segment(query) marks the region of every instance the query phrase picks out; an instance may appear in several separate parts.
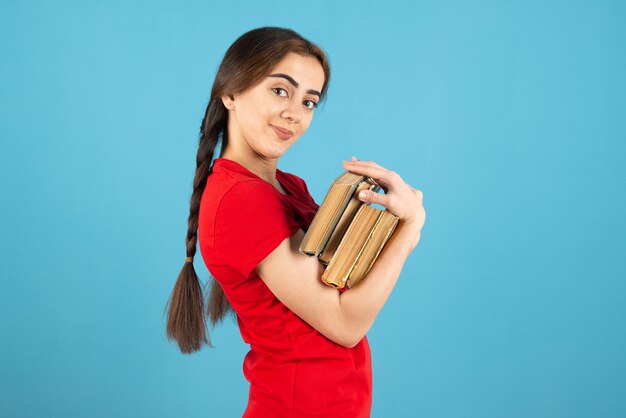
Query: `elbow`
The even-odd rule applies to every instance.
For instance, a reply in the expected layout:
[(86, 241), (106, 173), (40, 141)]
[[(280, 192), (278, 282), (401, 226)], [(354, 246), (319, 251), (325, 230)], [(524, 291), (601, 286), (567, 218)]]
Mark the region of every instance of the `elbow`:
[(341, 345), (345, 348), (346, 348), (350, 349), (355, 347), (358, 343), (358, 341), (356, 342), (348, 342), (340, 344)]
[(353, 348), (360, 343), (365, 336), (371, 325), (371, 323), (366, 323), (363, 321), (354, 321), (342, 314), (338, 314), (329, 316), (329, 320), (326, 322), (326, 326), (320, 329), (320, 332), (330, 340), (339, 345), (345, 348)]
[(341, 345), (346, 348), (353, 348), (360, 343), (363, 338), (362, 336), (361, 338), (349, 340), (342, 343)]
[(365, 335), (363, 334), (352, 332), (346, 332), (341, 337), (336, 339), (335, 342), (340, 345), (346, 348), (352, 348), (359, 344)]

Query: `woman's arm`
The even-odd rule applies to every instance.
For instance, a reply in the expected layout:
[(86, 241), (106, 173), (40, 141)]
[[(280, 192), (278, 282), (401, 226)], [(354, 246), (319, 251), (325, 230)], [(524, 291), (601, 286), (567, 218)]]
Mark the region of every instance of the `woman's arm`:
[(365, 278), (355, 287), (343, 293), (324, 284), (320, 280), (324, 267), (315, 257), (308, 257), (297, 251), (305, 233), (300, 229), (291, 237), (286, 239), (256, 267), (256, 271), (276, 297), (290, 309), (314, 328), (331, 340), (345, 347), (352, 347), (358, 343), (368, 331), (395, 285), (405, 261), (419, 241), (421, 229), (425, 220), (425, 212), (422, 206), (422, 195), (403, 181), (400, 176), (372, 162), (344, 162), (345, 168), (355, 173), (371, 176), (387, 191), (386, 195), (371, 193), (364, 201), (378, 203), (386, 207), (401, 219), (396, 232), (388, 242)]

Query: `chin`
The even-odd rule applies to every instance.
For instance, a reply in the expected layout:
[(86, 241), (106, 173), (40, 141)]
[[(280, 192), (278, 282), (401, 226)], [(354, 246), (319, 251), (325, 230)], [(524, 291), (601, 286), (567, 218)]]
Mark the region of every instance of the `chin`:
[(293, 144), (289, 144), (287, 147), (283, 146), (279, 146), (269, 150), (268, 149), (266, 155), (270, 158), (279, 158), (285, 154), (290, 149)]
[(286, 152), (286, 150), (281, 152), (274, 152), (269, 154), (268, 157), (274, 159), (278, 159), (283, 156)]

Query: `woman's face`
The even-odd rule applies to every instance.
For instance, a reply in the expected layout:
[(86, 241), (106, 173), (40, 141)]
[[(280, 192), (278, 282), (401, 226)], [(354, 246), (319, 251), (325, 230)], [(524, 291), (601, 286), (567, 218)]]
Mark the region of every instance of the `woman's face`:
[(228, 144), (229, 152), (243, 157), (250, 156), (250, 151), (265, 159), (278, 159), (307, 130), (312, 120), (315, 107), (320, 99), (320, 95), (325, 79), (323, 68), (316, 58), (293, 53), (289, 53), (279, 62), (266, 78), (256, 85), (233, 97), (222, 96), (222, 100), (229, 111), (228, 130)]

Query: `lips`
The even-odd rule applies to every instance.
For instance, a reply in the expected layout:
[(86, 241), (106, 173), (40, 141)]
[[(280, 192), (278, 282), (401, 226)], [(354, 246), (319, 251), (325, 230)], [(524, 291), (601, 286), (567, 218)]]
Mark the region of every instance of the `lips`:
[(277, 127), (278, 126), (270, 125), (273, 129), (279, 138), (286, 140), (292, 137), (294, 133), (293, 132), (293, 131)]

